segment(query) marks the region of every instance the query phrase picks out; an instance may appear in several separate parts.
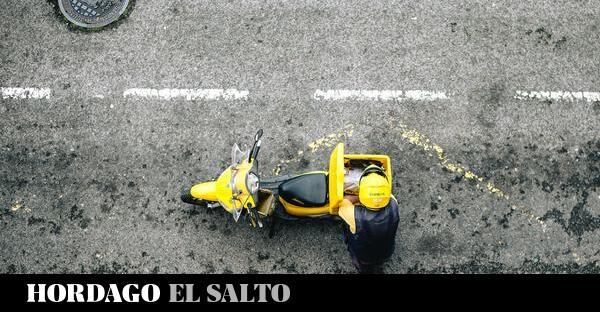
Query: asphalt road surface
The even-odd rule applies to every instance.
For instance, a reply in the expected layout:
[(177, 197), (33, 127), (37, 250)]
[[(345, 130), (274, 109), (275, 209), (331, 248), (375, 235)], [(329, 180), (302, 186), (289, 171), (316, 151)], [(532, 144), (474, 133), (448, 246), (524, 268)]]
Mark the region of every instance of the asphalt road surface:
[[(387, 1), (195, 1), (138, 1), (132, 15), (114, 27), (98, 32), (71, 31), (48, 3), (38, 0), (0, 1), (0, 187), (0, 273), (125, 272), (196, 273), (247, 272), (354, 273), (342, 240), (339, 222), (313, 221), (277, 224), (270, 238), (268, 229), (251, 229), (247, 222), (236, 223), (223, 209), (198, 209), (180, 202), (179, 191), (193, 182), (215, 178), (228, 165), (230, 147), (236, 142), (248, 146), (258, 128), (265, 130), (260, 158), (263, 177), (326, 168), (333, 144), (344, 140), (348, 153), (378, 153), (392, 156), (395, 192), (401, 207), (396, 253), (383, 269), (388, 273), (425, 272), (600, 272), (600, 9), (600, 1)], [(215, 88), (216, 95), (201, 95)]]

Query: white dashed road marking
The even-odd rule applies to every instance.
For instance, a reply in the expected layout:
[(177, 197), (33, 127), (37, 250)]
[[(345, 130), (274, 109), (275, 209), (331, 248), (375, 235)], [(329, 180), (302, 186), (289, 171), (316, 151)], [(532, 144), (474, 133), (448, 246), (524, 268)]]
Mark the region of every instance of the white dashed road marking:
[[(325, 90), (317, 89), (313, 94), (313, 99), (319, 101), (342, 101), (346, 100), (361, 101), (403, 101), (407, 100), (420, 101), (431, 101), (446, 100), (450, 98), (446, 91), (413, 90), (365, 90), (337, 89)], [(144, 98), (165, 100), (182, 99), (189, 101), (194, 100), (247, 100), (251, 91), (245, 90), (231, 89), (182, 89), (164, 88), (160, 89), (148, 88), (128, 88), (121, 95), (126, 98)], [(564, 102), (600, 102), (600, 92), (572, 91), (530, 91), (516, 90), (514, 98), (518, 100), (530, 100)], [(0, 97), (4, 99), (49, 99), (53, 93), (50, 88), (16, 87), (0, 87)], [(105, 99), (105, 95), (97, 94), (93, 98)]]
[(201, 100), (215, 100), (219, 99), (228, 100), (247, 99), (250, 92), (246, 90), (228, 89), (170, 89), (134, 88), (124, 90), (123, 96), (126, 97), (154, 98), (167, 100), (181, 98), (189, 101), (198, 99)]
[(584, 92), (562, 91), (524, 91), (518, 90), (513, 98), (521, 100), (531, 100), (531, 99), (543, 101), (569, 101), (567, 102), (582, 101), (593, 102), (600, 101), (600, 92)]
[(50, 98), (52, 91), (48, 88), (29, 88), (7, 87), (1, 87), (0, 90), (1, 97), (4, 99), (12, 98), (15, 99), (35, 99)]
[(313, 98), (316, 100), (328, 101), (345, 100), (353, 100), (366, 101), (370, 100), (387, 101), (395, 100), (396, 101), (410, 100), (425, 101), (446, 100), (449, 98), (444, 91), (411, 90), (348, 90), (344, 89), (332, 90), (321, 90), (319, 89), (314, 92)]

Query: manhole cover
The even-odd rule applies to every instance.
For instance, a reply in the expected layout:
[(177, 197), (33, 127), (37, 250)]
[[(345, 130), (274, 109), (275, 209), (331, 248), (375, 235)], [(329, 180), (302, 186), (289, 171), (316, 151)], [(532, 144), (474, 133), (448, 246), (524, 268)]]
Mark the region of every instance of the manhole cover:
[(59, 6), (62, 13), (69, 21), (78, 26), (86, 28), (97, 28), (105, 26), (119, 19), (119, 18), (126, 10), (129, 4), (130, 0), (58, 0)]

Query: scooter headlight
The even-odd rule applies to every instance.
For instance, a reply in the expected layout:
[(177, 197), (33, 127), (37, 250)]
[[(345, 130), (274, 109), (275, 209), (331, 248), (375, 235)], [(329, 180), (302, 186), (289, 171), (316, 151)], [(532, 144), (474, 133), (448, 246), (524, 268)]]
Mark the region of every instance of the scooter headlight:
[(257, 193), (259, 189), (259, 177), (253, 172), (249, 172), (247, 178), (247, 187), (250, 194), (257, 194)]

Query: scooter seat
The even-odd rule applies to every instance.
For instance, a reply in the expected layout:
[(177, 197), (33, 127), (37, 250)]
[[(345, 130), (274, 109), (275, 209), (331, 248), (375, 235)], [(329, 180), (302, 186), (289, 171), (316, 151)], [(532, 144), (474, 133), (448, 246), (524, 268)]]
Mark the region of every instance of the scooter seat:
[(315, 173), (309, 173), (300, 175), (290, 179), (280, 184), (278, 190), (279, 196), (289, 203), (295, 205), (303, 207), (322, 207), (327, 204), (328, 196), (328, 183), (327, 174), (319, 172)]

